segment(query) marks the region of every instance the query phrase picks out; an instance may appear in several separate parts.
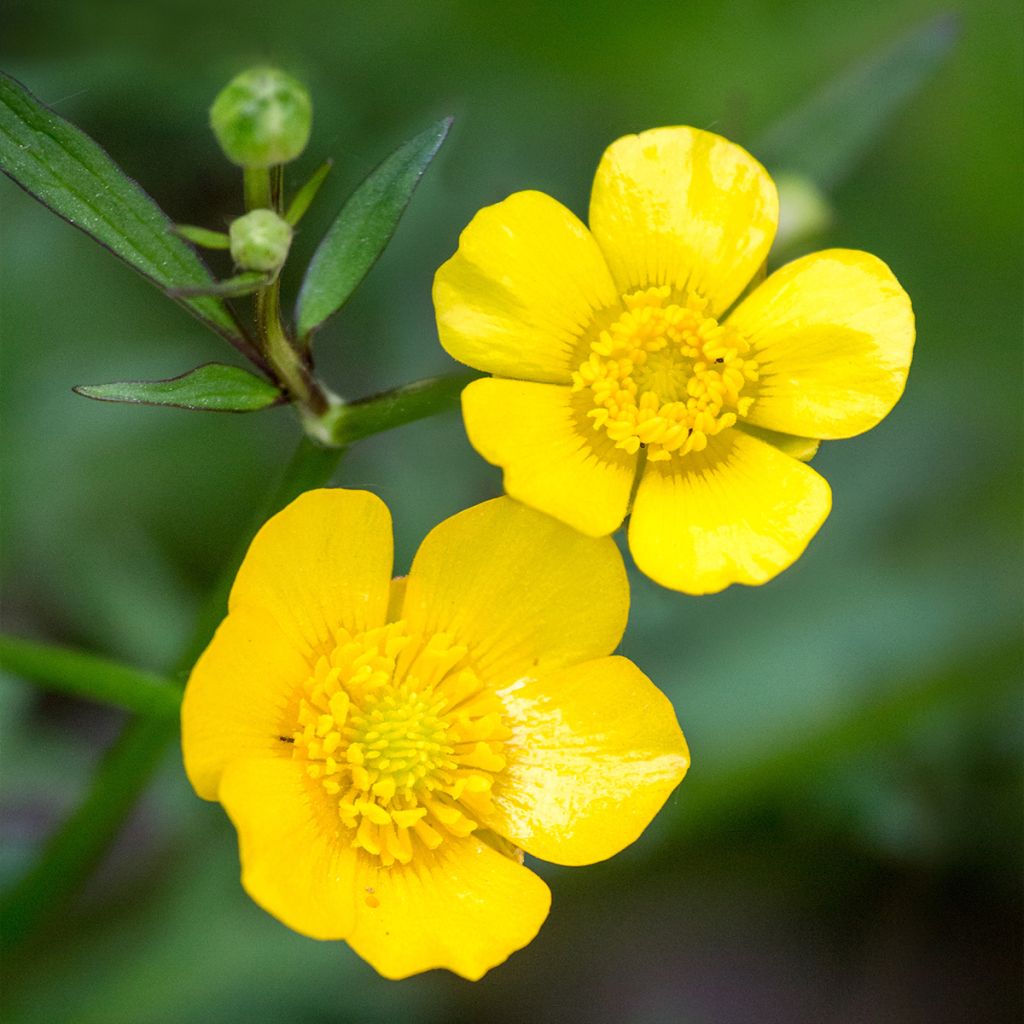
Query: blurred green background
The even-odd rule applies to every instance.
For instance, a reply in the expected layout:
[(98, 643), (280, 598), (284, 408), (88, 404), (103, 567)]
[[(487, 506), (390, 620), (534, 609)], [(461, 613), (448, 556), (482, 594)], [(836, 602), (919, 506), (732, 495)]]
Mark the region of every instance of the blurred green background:
[[(0, 50), (3, 67), (92, 136), (177, 219), (216, 226), (241, 208), (240, 184), (205, 128), (205, 109), (227, 79), (251, 62), (276, 62), (309, 83), (316, 105), (314, 136), (297, 174), (332, 154), (338, 165), (300, 234), (292, 263), (302, 266), (343, 197), (390, 149), (445, 112), (457, 123), (386, 253), (347, 308), (318, 338), (318, 363), (335, 388), (351, 398), (453, 368), (435, 339), (430, 281), (475, 210), (520, 188), (542, 188), (583, 214), (599, 153), (617, 135), (665, 123), (693, 123), (753, 147), (762, 132), (845, 68), (937, 11), (960, 11), (961, 38), (952, 55), (833, 193), (834, 226), (813, 244), (866, 248), (889, 262), (914, 300), (918, 348), (905, 399), (875, 432), (824, 447), (814, 463), (834, 487), (835, 511), (798, 565), (769, 585), (696, 600), (660, 590), (637, 574), (625, 650), (673, 699), (693, 751), (693, 769), (648, 834), (616, 860), (587, 869), (540, 869), (554, 889), (554, 911), (537, 940), (475, 986), (438, 971), (399, 984), (383, 981), (345, 947), (297, 937), (250, 903), (238, 885), (235, 837), (220, 809), (194, 798), (173, 755), (82, 897), (12, 962), (3, 997), (7, 1021), (166, 1024), (192, 1020), (283, 1022), (962, 1022), (1019, 1020), (1021, 935), (1020, 460), (1022, 49), (1019, 7), (1012, 0), (944, 5), (918, 0), (865, 5), (760, 0), (567, 4), (519, 2), (238, 3), (10, 0)], [(195, 610), (298, 432), (288, 410), (234, 417), (90, 403), (70, 393), (72, 384), (170, 376), (231, 352), (134, 274), (5, 181), (1, 181), (5, 629), (165, 670), (187, 637)], [(15, 881), (78, 798), (121, 716), (4, 679), (1, 882)], [(473, 454), (453, 413), (364, 441), (347, 456), (334, 482), (381, 493), (397, 520), (399, 568), (435, 522), (500, 490), (500, 475)]]

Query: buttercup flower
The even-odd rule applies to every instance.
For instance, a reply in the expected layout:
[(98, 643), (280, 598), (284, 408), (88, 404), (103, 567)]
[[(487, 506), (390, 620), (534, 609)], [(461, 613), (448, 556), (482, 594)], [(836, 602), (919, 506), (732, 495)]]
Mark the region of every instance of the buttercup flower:
[(779, 221), (776, 189), (764, 169), (743, 149), (711, 133), (672, 126), (621, 138), (606, 149), (591, 193), (589, 230), (570, 211), (542, 192), (523, 191), (479, 212), (462, 234), (456, 254), (437, 271), (434, 296), (441, 343), (454, 358), (494, 375), (469, 384), (462, 397), (469, 441), (485, 459), (503, 468), (506, 492), (594, 537), (614, 532), (630, 512), (629, 546), (640, 569), (666, 587), (697, 594), (718, 591), (735, 582), (762, 584), (795, 561), (827, 516), (832, 498), (826, 481), (806, 465), (821, 439), (847, 438), (873, 427), (889, 412), (903, 391), (913, 348), (914, 324), (909, 299), (885, 264), (865, 252), (833, 249), (794, 260), (735, 302), (764, 266)]
[(361, 491), (321, 490), (306, 493), (267, 523), (253, 541), (230, 594), (229, 613), (189, 678), (182, 714), (184, 760), (197, 794), (222, 803), (238, 830), (243, 884), (256, 902), (295, 930), (318, 939), (344, 939), (382, 974), (395, 978), (442, 966), (474, 980), (532, 939), (549, 911), (550, 893), (544, 882), (522, 864), (522, 851), (563, 865), (587, 864), (609, 857), (636, 839), (686, 772), (688, 752), (670, 703), (630, 661), (611, 656), (625, 628), (629, 594), (622, 560), (610, 539), (591, 539), (506, 498), (461, 512), (429, 533), (406, 579), (391, 582), (392, 544), (389, 512), (378, 498)]

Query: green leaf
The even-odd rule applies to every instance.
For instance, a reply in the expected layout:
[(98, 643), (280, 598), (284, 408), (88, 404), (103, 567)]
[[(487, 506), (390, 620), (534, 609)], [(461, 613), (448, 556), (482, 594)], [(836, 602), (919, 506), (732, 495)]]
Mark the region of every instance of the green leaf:
[(238, 297), (254, 293), (272, 282), (275, 277), (275, 273), (271, 273), (252, 271), (247, 271), (228, 279), (199, 286), (171, 289), (170, 294), (174, 297), (192, 297), (200, 295), (216, 295), (226, 297)]
[(329, 429), (331, 444), (346, 446), (364, 438), (417, 420), (457, 409), (461, 394), (466, 385), (479, 376), (476, 371), (422, 380), (341, 406), (336, 412)]
[(883, 135), (894, 115), (932, 76), (950, 52), (959, 34), (959, 18), (945, 13), (919, 25), (909, 33), (841, 74), (816, 95), (760, 137), (750, 148), (769, 169), (804, 175), (821, 188), (832, 189), (851, 173), (868, 150)]
[(204, 248), (216, 250), (228, 250), (230, 246), (230, 237), (226, 232), (216, 231), (193, 225), (183, 224), (176, 224), (174, 228), (175, 233), (187, 241)]
[(282, 392), (270, 382), (238, 367), (210, 362), (178, 377), (164, 380), (124, 382), (87, 386), (77, 386), (73, 390), (82, 396), (103, 401), (168, 406), (201, 411), (244, 412), (257, 411), (281, 402), (283, 398)]
[[(164, 290), (212, 283), (211, 275), (194, 251), (174, 232), (169, 220), (151, 198), (111, 160), (109, 156), (84, 133), (49, 109), (14, 79), (0, 72), (0, 169), (34, 197), (77, 228), (82, 230)], [(184, 307), (231, 341), (244, 336), (235, 317), (219, 298), (206, 296), (179, 300)]]
[(291, 201), (284, 218), (290, 225), (295, 226), (305, 214), (333, 166), (333, 160), (327, 159), (314, 173), (308, 181), (300, 188)]
[(296, 315), (299, 335), (305, 338), (342, 307), (377, 259), (390, 239), (421, 177), (442, 144), (451, 126), (451, 118), (445, 118), (397, 149), (364, 180), (345, 204), (318, 247), (306, 272), (298, 299)]

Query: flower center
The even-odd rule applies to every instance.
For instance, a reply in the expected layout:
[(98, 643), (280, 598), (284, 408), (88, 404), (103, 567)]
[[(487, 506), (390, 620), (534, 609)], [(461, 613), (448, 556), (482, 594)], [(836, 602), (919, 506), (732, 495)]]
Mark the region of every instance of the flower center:
[(505, 768), (504, 741), (512, 735), (502, 720), (503, 702), (481, 682), (466, 660), (466, 649), (441, 632), (429, 637), (412, 637), (401, 620), (354, 636), (343, 630), (333, 651), (319, 658), (301, 693), (292, 756), (306, 762), (306, 771), (335, 800), (340, 821), (351, 833), (351, 845), (379, 858), (384, 866), (412, 861), (418, 846), (435, 849), (449, 836), (466, 836), (479, 826), (477, 819), (489, 811), (494, 775)]
[(748, 412), (754, 398), (740, 396), (746, 382), (758, 380), (757, 363), (746, 357), (750, 345), (737, 330), (705, 314), (706, 300), (692, 296), (681, 304), (669, 302), (670, 288), (664, 285), (624, 295), (625, 312), (591, 342), (588, 357), (573, 375), (573, 392), (586, 393), (591, 405), (586, 414), (598, 430), (603, 429), (616, 446), (633, 455), (644, 445), (649, 461), (662, 461), (706, 448), (709, 438), (730, 427)]

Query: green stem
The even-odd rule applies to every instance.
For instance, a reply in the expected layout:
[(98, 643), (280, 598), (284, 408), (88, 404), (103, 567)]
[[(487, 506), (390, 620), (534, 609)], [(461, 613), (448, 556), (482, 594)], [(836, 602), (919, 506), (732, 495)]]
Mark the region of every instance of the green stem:
[(177, 718), (181, 696), (180, 688), (172, 682), (155, 674), (131, 668), (99, 656), (36, 643), (12, 637), (0, 636), (0, 666), (13, 673), (71, 695), (109, 703), (135, 713), (166, 718)]
[(319, 384), (309, 373), (299, 354), (285, 333), (280, 314), (280, 279), (276, 278), (269, 286), (258, 290), (256, 305), (256, 312), (263, 352), (273, 368), (277, 377), (301, 409), (306, 410), (314, 418), (322, 417), (327, 411), (329, 406), (328, 400)]
[(336, 445), (346, 445), (371, 435), (457, 408), (462, 389), (479, 375), (471, 372), (426, 379), (373, 396), (330, 409), (320, 421), (325, 443)]
[[(0, 907), (0, 939), (5, 947), (14, 946), (57, 915), (79, 888), (122, 827), (123, 821), (151, 779), (178, 733), (177, 718), (138, 717), (131, 720), (101, 762), (84, 800), (49, 840), (33, 867), (6, 895)], [(328, 482), (342, 456), (343, 449), (322, 449), (303, 437), (279, 483), (246, 532), (245, 537), (199, 615), (196, 630), (177, 663), (175, 675), (184, 677), (224, 616), (228, 591), (249, 540), (265, 519), (305, 490)]]
[(304, 491), (327, 485), (344, 454), (344, 448), (323, 448), (303, 435), (276, 487), (256, 511), (249, 529), (242, 536), (201, 609), (191, 638), (178, 662), (176, 676), (184, 680), (195, 661), (205, 648), (217, 627), (226, 614), (228, 596), (236, 574), (254, 534), (265, 521)]
[[(280, 278), (276, 276), (272, 283), (257, 292), (255, 309), (262, 354), (269, 363), (276, 378), (285, 388), (303, 414), (303, 421), (316, 420), (328, 411), (329, 401), (322, 387), (311, 374), (286, 332), (281, 318), (280, 295)], [(267, 208), (283, 214), (283, 166), (270, 168), (245, 168), (243, 172), (246, 209)]]
[(246, 210), (273, 208), (272, 201), (271, 174), (268, 168), (253, 168), (245, 167), (243, 171), (243, 182)]

